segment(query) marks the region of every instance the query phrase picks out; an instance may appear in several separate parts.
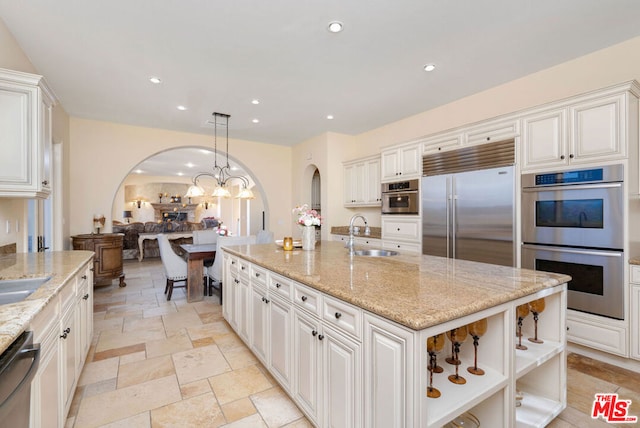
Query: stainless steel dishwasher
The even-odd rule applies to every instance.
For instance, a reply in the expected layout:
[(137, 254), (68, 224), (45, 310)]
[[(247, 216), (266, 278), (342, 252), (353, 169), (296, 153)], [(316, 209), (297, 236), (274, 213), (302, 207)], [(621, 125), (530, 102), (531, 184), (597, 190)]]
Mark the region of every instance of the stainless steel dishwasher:
[(0, 425), (15, 428), (29, 428), (30, 414), (31, 382), (37, 370), (40, 357), (40, 344), (33, 344), (33, 333), (29, 331), (21, 334), (0, 357)]

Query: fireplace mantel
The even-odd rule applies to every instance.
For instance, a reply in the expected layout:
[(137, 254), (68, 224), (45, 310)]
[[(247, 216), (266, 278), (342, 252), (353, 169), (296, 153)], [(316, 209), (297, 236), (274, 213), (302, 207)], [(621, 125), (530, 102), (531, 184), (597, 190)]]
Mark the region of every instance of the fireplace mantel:
[(162, 221), (164, 213), (169, 212), (182, 212), (187, 213), (187, 220), (191, 222), (195, 222), (195, 211), (198, 204), (169, 203), (150, 203), (154, 210), (154, 221)]

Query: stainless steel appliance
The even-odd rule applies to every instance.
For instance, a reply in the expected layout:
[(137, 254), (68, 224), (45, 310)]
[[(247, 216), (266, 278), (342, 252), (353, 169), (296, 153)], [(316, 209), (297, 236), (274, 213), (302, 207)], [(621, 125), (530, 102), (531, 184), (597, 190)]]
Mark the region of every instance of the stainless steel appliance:
[(419, 179), (388, 183), (383, 183), (381, 192), (382, 196), (382, 214), (394, 214), (415, 215), (419, 214)]
[(32, 332), (25, 332), (12, 343), (9, 347), (0, 357), (0, 425), (9, 427), (22, 428), (28, 428), (30, 421), (30, 406), (31, 382), (37, 370), (40, 354), (40, 344), (33, 345)]
[(515, 183), (514, 172), (514, 141), (510, 140), (425, 156), (423, 160), (423, 176), (421, 185), (422, 205), (422, 254), (447, 257), (510, 266), (515, 266), (514, 216)]
[(624, 257), (623, 210), (624, 206), (623, 169), (622, 164), (602, 167), (549, 173), (522, 175), (522, 267), (567, 274), (573, 276), (568, 285), (568, 308), (575, 310), (617, 319), (624, 319)]

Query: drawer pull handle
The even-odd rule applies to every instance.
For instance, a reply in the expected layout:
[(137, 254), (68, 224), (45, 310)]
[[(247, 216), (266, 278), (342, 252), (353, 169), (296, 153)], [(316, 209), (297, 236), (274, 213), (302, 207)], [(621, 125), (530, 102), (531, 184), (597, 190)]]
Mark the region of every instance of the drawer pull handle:
[(342, 315), (341, 313), (337, 312), (335, 314), (335, 318), (338, 319), (340, 319)]
[(82, 275), (81, 279), (82, 278), (83, 279), (87, 279), (87, 275)]
[(232, 265), (236, 265), (234, 264), (237, 262), (233, 261), (231, 263)]
[(245, 270), (245, 266), (241, 266), (241, 270)]
[(267, 305), (270, 301), (270, 300), (266, 298), (264, 298), (264, 301)]
[(306, 302), (307, 298), (306, 296), (302, 296), (301, 299), (303, 302)]
[(69, 336), (68, 335), (66, 332), (61, 335), (60, 334), (60, 338), (65, 339)]
[(89, 296), (88, 292), (87, 295), (86, 293), (83, 297), (84, 300), (88, 300)]
[(71, 331), (72, 330), (68, 327), (63, 331), (66, 333), (70, 333)]
[(315, 330), (312, 331), (312, 336), (314, 336), (314, 337), (319, 333)]
[(234, 281), (237, 285), (240, 281), (238, 279), (234, 279)]
[(260, 273), (256, 272), (255, 275), (256, 277), (260, 277)]
[(324, 339), (324, 335), (320, 334), (318, 337), (318, 339), (322, 341)]
[(281, 286), (281, 284), (280, 283), (276, 283), (276, 288), (280, 288)]

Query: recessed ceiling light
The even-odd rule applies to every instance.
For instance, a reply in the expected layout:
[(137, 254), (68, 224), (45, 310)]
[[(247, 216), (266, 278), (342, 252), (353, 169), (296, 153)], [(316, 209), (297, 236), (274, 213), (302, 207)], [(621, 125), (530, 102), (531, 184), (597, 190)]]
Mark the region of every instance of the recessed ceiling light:
[(187, 110), (187, 108), (186, 107), (182, 105), (178, 105), (177, 108), (178, 110), (183, 111)]
[(328, 115), (325, 117), (329, 120), (335, 119), (334, 118), (334, 116), (332, 115)]
[(195, 165), (193, 163), (189, 162), (186, 164), (184, 165), (189, 168), (193, 168)]
[(143, 170), (138, 169), (134, 171), (136, 174), (142, 174), (143, 172)]
[(182, 172), (178, 172), (177, 174), (178, 176), (182, 176), (185, 174)]
[(343, 23), (339, 21), (333, 21), (329, 23), (327, 28), (329, 32), (334, 33), (338, 33), (342, 31), (343, 29)]
[(435, 64), (427, 64), (423, 67), (425, 71), (429, 72), (435, 70), (436, 67)]
[(253, 119), (252, 122), (255, 123), (259, 123), (260, 122), (259, 119)]
[(149, 81), (155, 84), (157, 84), (161, 83), (161, 79), (157, 77), (151, 77), (150, 76)]
[(250, 102), (255, 105), (261, 104), (260, 103), (260, 101), (258, 99), (254, 99)]

